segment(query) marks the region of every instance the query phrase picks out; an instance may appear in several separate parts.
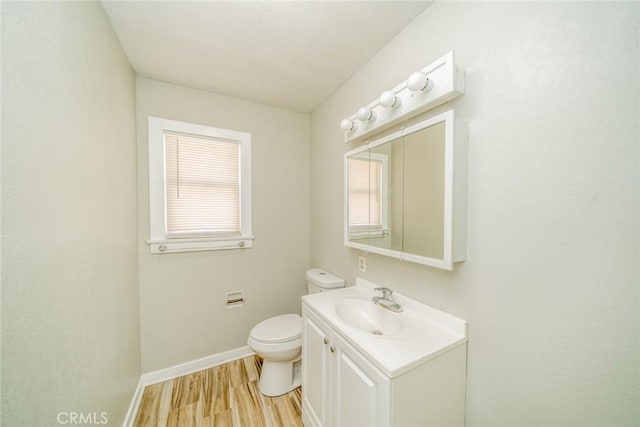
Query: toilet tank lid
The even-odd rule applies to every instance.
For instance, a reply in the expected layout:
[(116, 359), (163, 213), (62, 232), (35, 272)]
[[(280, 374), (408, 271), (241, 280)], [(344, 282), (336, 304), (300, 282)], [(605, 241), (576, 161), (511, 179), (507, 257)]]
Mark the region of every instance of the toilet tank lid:
[(344, 287), (345, 283), (344, 279), (338, 277), (319, 268), (314, 268), (306, 271), (306, 276), (308, 281), (322, 288), (337, 288)]

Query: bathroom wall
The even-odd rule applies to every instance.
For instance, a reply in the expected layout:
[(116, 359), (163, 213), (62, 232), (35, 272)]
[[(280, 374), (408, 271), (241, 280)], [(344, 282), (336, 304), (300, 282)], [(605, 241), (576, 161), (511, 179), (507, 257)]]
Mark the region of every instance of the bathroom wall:
[(140, 376), (140, 358), (136, 242), (136, 154), (134, 74), (99, 3), (93, 2), (2, 2), (2, 322), (2, 426), (51, 426), (69, 422), (72, 411), (98, 423), (121, 424)]
[(311, 114), (311, 263), (354, 281), (359, 251), (345, 248), (342, 242), (343, 185), (342, 154), (354, 145), (344, 145), (338, 121), (452, 48), (459, 64), (466, 72), (466, 94), (451, 104), (469, 124), (469, 206), (468, 259), (449, 272), (366, 253), (368, 271), (361, 276), (469, 320), (467, 426), (630, 426), (640, 424), (638, 404), (639, 354), (638, 340), (639, 142), (639, 3), (524, 3), (438, 2), (429, 7)]
[[(300, 311), (300, 297), (306, 289), (305, 270), (309, 268), (310, 225), (309, 196), (309, 115), (245, 101), (209, 92), (137, 77), (139, 232), (138, 240), (143, 372), (148, 372), (243, 346), (252, 327), (260, 321), (274, 315)], [(147, 116), (155, 116), (252, 133), (252, 199), (254, 247), (249, 249), (150, 255), (147, 243), (149, 237)], [(226, 291), (244, 290), (245, 304), (243, 308), (227, 310), (224, 303)]]

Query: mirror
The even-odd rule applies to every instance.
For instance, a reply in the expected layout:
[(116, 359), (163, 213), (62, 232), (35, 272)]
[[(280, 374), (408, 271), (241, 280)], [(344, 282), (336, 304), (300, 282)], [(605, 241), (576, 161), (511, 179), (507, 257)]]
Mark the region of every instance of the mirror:
[(349, 208), (348, 223), (349, 240), (355, 242), (387, 249), (402, 250), (402, 180), (402, 174), (393, 173), (402, 170), (402, 140), (398, 139), (387, 144), (380, 145), (370, 150), (363, 151), (348, 158), (348, 204)]
[(444, 225), (444, 140), (445, 134), (444, 123), (441, 122), (416, 132), (403, 138), (404, 152), (404, 194), (404, 225), (408, 231), (404, 237), (404, 243), (402, 251), (426, 257), (439, 259), (443, 259)]
[(427, 119), (367, 144), (345, 154), (345, 245), (410, 261), (447, 269), (453, 269), (453, 263), (464, 259), (466, 254), (466, 128), (463, 122), (454, 120), (454, 112), (451, 110), (440, 115)]

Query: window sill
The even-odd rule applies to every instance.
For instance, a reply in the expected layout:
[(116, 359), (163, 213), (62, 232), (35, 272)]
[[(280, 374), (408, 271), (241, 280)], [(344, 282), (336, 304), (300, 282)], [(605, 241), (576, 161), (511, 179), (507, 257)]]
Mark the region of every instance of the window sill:
[(163, 240), (151, 240), (147, 242), (149, 244), (150, 254), (161, 254), (187, 252), (222, 250), (247, 249), (253, 247), (254, 236), (237, 236), (232, 238), (191, 238)]
[(349, 230), (349, 240), (357, 240), (373, 238), (382, 238), (390, 235), (390, 231), (388, 228), (377, 228), (355, 228)]

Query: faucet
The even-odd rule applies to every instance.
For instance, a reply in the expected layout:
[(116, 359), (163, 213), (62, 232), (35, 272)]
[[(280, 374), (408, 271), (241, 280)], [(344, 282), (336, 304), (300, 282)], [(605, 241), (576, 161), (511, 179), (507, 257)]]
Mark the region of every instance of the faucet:
[(376, 296), (372, 297), (372, 301), (377, 304), (391, 311), (398, 313), (403, 311), (401, 305), (391, 299), (391, 295), (394, 294), (392, 290), (386, 287), (378, 287), (373, 290), (376, 291), (380, 291), (384, 294), (382, 297)]

